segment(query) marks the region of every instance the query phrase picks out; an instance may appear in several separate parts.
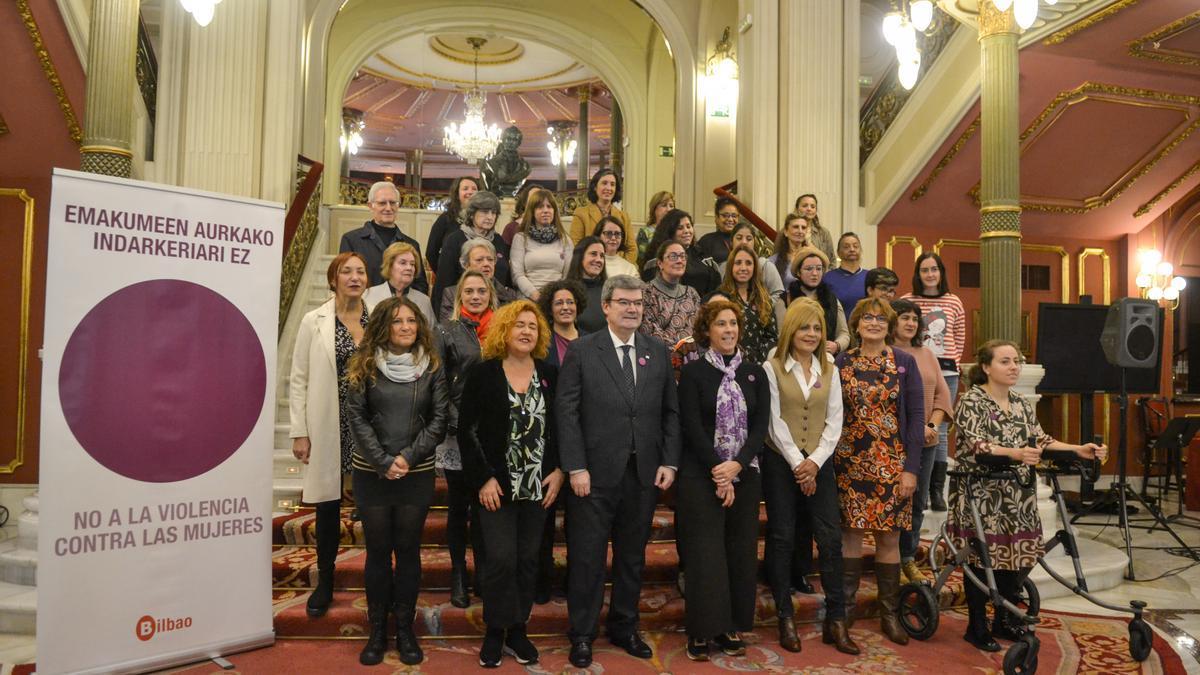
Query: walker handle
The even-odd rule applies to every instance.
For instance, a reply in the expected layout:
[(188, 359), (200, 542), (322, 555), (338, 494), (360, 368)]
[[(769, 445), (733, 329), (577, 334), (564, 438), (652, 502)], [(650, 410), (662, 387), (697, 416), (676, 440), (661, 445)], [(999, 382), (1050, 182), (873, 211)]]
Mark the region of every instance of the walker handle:
[[(1023, 477), (1018, 471), (1018, 484), (1025, 489), (1033, 489), (1036, 484), (1036, 480), (1037, 476), (1035, 471), (1031, 469)], [(1038, 447), (1037, 443), (1038, 439), (1036, 435), (1031, 434), (1029, 437), (1028, 447)]]

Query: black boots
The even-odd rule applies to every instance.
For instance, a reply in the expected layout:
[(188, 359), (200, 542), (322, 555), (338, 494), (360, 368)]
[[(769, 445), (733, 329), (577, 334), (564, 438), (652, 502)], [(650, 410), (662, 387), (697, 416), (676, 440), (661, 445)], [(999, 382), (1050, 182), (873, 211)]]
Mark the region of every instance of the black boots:
[(929, 486), (930, 496), (929, 504), (932, 511), (939, 512), (943, 512), (947, 511), (947, 506), (944, 495), (944, 490), (947, 471), (947, 462), (934, 462)]
[(372, 603), (367, 606), (370, 631), (367, 642), (360, 653), (360, 664), (367, 666), (377, 665), (382, 662), (387, 649), (387, 606), (381, 603)]
[(412, 629), (412, 624), (414, 616), (414, 609), (410, 606), (397, 604), (393, 607), (396, 623), (396, 646), (402, 662), (407, 665), (416, 665), (423, 661), (424, 655)]
[(467, 608), (470, 604), (470, 599), (467, 587), (467, 573), (465, 563), (457, 563), (452, 565), (452, 573), (450, 591), (450, 602), (452, 606), (459, 608)]
[(306, 611), (308, 616), (314, 618), (324, 616), (332, 602), (334, 569), (334, 564), (330, 563), (326, 566), (319, 567), (319, 576), (317, 586), (307, 600)]
[[(986, 611), (988, 600), (988, 594), (976, 586), (968, 579), (964, 579), (964, 588), (967, 600), (968, 614), (968, 626), (963, 637), (965, 641), (985, 652), (998, 652), (1001, 648), (993, 638), (988, 626)], [(981, 580), (985, 578), (983, 570), (972, 565), (971, 570)]]
[(318, 503), (315, 513), (315, 531), (318, 583), (307, 602), (306, 611), (309, 617), (316, 618), (324, 615), (332, 603), (335, 567), (341, 535), (341, 526), (339, 501)]
[(844, 600), (845, 606), (847, 630), (853, 626), (856, 613), (856, 596), (860, 583), (862, 571), (862, 557), (855, 558), (845, 557), (843, 561), (843, 575), (845, 596)]

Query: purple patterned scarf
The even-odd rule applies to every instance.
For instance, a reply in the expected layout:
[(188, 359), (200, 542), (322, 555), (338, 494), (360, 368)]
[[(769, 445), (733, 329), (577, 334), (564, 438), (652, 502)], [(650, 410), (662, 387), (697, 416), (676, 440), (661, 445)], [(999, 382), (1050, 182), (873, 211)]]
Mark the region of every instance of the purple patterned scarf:
[[(736, 372), (743, 360), (742, 352), (738, 350), (727, 366), (721, 356), (714, 348), (704, 351), (704, 358), (724, 375), (717, 392), (714, 437), (714, 448), (721, 461), (734, 460), (742, 448), (748, 435), (748, 416), (745, 398), (742, 391), (736, 381)], [(750, 464), (758, 468), (757, 457)]]

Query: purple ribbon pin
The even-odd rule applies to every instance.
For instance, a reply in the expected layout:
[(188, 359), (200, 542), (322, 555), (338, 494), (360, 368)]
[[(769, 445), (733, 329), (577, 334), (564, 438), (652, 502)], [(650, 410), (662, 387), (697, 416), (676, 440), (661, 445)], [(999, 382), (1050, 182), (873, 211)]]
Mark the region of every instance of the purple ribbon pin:
[(755, 377), (752, 373), (748, 376), (748, 380), (751, 382), (754, 382), (756, 378)]
[(647, 362), (647, 357), (639, 357), (638, 362), (640, 366), (646, 366)]
[(901, 373), (901, 374), (906, 373), (906, 368), (903, 366), (899, 366), (898, 368), (898, 372)]

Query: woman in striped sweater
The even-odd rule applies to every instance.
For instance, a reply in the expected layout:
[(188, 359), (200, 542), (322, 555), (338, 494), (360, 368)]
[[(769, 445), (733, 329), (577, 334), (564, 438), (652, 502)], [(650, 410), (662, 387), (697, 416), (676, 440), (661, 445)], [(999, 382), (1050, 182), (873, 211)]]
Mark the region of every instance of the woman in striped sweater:
[[(949, 291), (945, 265), (937, 253), (926, 252), (916, 258), (913, 277), (913, 292), (902, 297), (913, 302), (921, 309), (923, 317), (922, 343), (937, 356), (950, 393), (950, 406), (954, 404), (958, 388), (959, 376), (957, 365), (963, 354), (965, 343), (965, 310), (960, 298)], [(929, 486), (930, 493), (928, 502), (934, 511), (946, 511), (943, 489), (945, 485), (948, 451), (948, 425), (943, 422), (939, 427), (939, 439)]]

